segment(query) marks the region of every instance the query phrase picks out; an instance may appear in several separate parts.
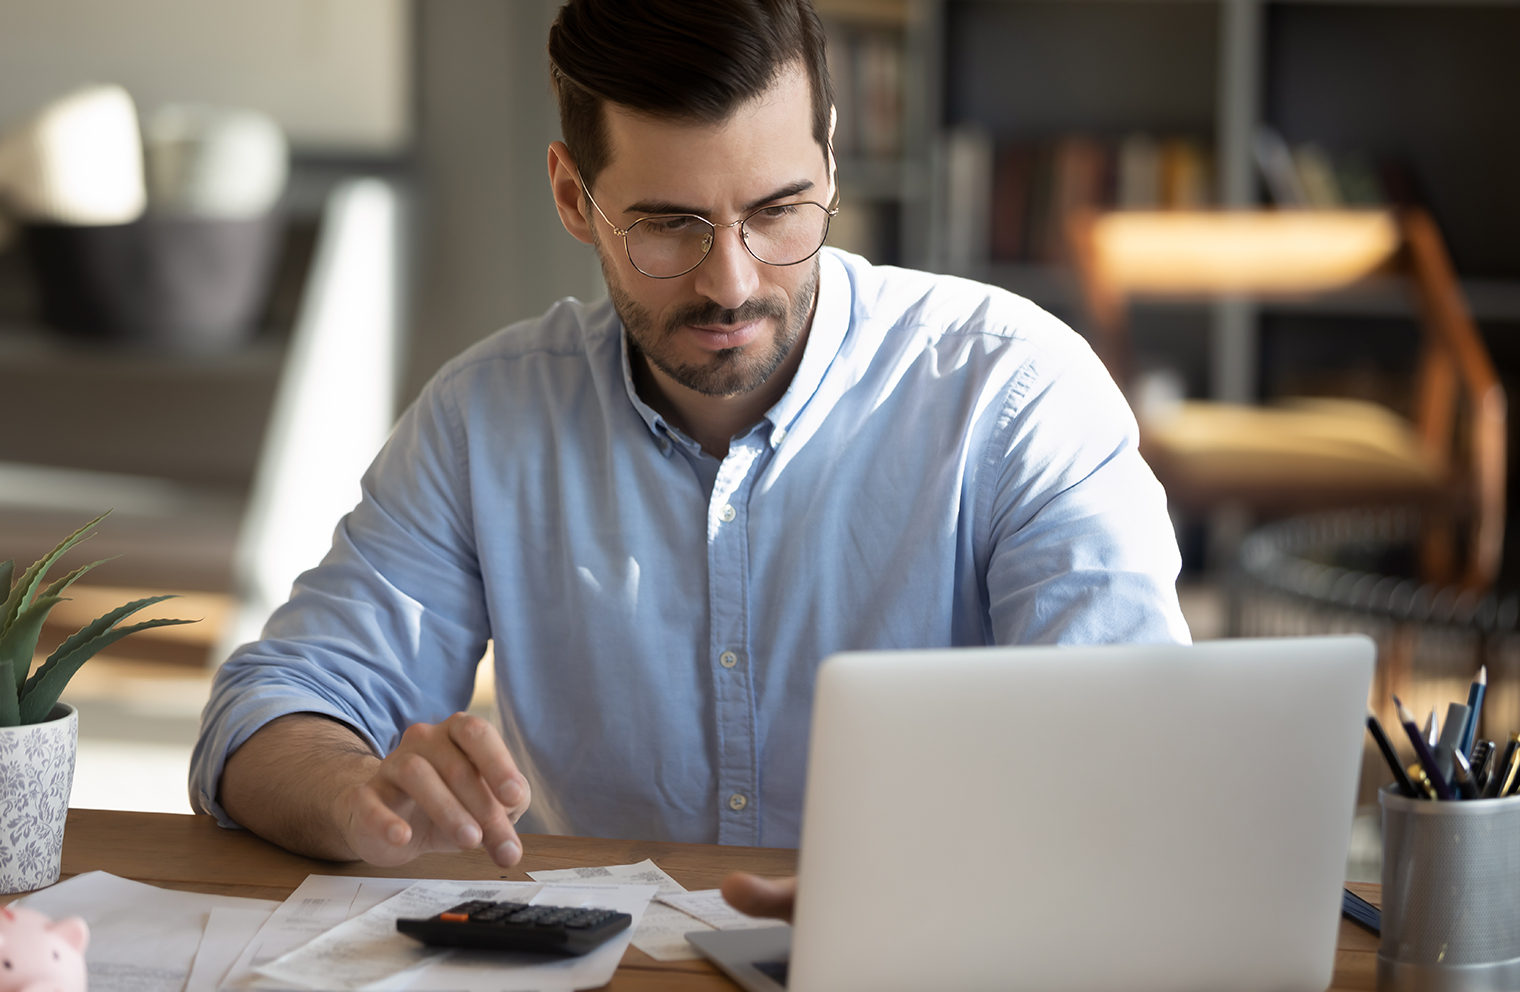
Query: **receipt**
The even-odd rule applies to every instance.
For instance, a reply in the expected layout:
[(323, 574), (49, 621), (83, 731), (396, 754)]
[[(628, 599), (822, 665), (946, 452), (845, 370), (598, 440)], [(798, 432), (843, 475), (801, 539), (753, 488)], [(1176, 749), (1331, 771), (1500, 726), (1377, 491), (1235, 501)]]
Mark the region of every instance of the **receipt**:
[(677, 894), (663, 894), (658, 897), (660, 902), (690, 915), (716, 929), (729, 930), (786, 925), (782, 920), (750, 916), (731, 907), (722, 897), (720, 889), (711, 889)]
[(416, 992), (517, 992), (595, 988), (610, 981), (632, 934), (617, 935), (593, 952), (576, 958), (547, 960), (541, 955), (464, 952), (429, 947), (396, 931), (395, 920), (404, 917), (425, 918), (470, 899), (507, 900), (562, 906), (598, 906), (631, 913), (635, 926), (658, 887), (654, 885), (591, 885), (567, 883), (455, 881), (425, 880), (255, 970), (258, 974), (284, 988), (353, 992), (363, 989), (407, 989)]
[(256, 935), (243, 949), (221, 982), (222, 992), (238, 992), (252, 988), (281, 988), (279, 984), (258, 975), (253, 970), (297, 948), (330, 929), (390, 898), (416, 883), (416, 879), (371, 878), (346, 876), (309, 875), (297, 889), (276, 909)]
[[(684, 934), (692, 931), (713, 929), (706, 924), (659, 902), (654, 902), (649, 905), (632, 938), (633, 946), (659, 961), (694, 960), (702, 958), (687, 941)], [(589, 884), (650, 883), (658, 885), (657, 896), (685, 893), (687, 889), (647, 858), (640, 863), (599, 867), (584, 867), (528, 872), (530, 877), (539, 881), (574, 880)]]

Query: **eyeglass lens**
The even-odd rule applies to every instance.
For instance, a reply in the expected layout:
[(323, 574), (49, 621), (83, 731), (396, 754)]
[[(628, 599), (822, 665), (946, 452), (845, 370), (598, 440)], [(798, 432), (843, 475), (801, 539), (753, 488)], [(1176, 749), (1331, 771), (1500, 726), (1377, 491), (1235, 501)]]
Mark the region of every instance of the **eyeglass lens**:
[[(709, 221), (693, 215), (667, 215), (641, 218), (629, 228), (625, 240), (630, 261), (640, 271), (653, 277), (670, 277), (683, 274), (699, 264), (711, 248), (716, 229)], [(746, 218), (740, 229), (745, 246), (760, 261), (774, 265), (789, 265), (804, 261), (819, 250), (827, 234), (830, 217), (827, 209), (816, 203), (804, 202), (763, 208)]]

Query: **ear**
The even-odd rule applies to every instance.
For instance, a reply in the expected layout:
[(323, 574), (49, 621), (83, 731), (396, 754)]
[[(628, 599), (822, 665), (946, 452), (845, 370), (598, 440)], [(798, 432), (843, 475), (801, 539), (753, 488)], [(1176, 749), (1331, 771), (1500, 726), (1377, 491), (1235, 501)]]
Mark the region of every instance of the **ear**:
[(548, 172), (555, 204), (563, 225), (568, 232), (579, 241), (589, 244), (593, 243), (592, 221), (589, 215), (590, 207), (584, 198), (577, 169), (564, 142), (556, 139), (548, 148)]
[(827, 163), (831, 198), (837, 186), (837, 166), (832, 141), (836, 132), (837, 120), (837, 106), (831, 104), (828, 133), (827, 150)]
[(50, 932), (60, 937), (76, 951), (82, 955), (87, 947), (89, 939), (89, 930), (85, 921), (78, 917), (70, 917), (49, 924), (47, 928)]

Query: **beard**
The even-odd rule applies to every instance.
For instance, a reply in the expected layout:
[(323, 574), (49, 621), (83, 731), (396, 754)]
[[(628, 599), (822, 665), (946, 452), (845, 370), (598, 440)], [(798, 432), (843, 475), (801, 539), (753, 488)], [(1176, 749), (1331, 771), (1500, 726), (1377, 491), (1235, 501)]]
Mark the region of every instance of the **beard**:
[[(680, 305), (672, 309), (658, 325), (654, 315), (631, 296), (618, 281), (598, 243), (597, 248), (610, 300), (626, 331), (631, 350), (641, 354), (670, 379), (698, 393), (710, 396), (733, 396), (751, 392), (765, 383), (788, 358), (811, 318), (821, 265), (816, 255), (810, 262), (810, 271), (791, 307), (782, 296), (751, 298), (736, 308), (724, 308), (709, 300)], [(683, 363), (677, 359), (673, 339), (678, 328), (689, 325), (735, 324), (760, 319), (775, 319), (777, 331), (768, 346), (758, 340), (754, 345), (718, 350), (705, 363)]]

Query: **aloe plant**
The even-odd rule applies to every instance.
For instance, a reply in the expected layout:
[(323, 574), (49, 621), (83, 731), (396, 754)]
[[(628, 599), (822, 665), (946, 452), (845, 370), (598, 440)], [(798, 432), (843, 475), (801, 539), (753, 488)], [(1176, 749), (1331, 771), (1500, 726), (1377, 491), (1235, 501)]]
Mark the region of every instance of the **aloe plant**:
[(46, 573), (66, 552), (87, 538), (109, 510), (70, 535), (16, 578), (13, 560), (0, 563), (0, 589), (9, 590), (0, 611), (0, 728), (45, 722), (70, 679), (90, 657), (122, 638), (144, 629), (198, 622), (184, 619), (156, 619), (118, 627), (118, 622), (148, 606), (175, 597), (163, 594), (129, 602), (97, 618), (69, 637), (29, 676), (37, 641), (51, 609), (66, 598), (62, 595), (76, 580), (106, 560), (96, 561), (75, 569), (43, 588)]

